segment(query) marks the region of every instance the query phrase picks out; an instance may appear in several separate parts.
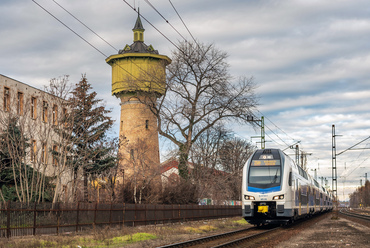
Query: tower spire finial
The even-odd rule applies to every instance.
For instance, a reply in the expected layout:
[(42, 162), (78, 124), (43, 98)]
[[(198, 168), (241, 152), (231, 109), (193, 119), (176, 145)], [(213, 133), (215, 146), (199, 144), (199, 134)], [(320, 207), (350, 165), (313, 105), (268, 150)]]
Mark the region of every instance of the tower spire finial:
[(141, 41), (139, 42), (144, 42), (144, 32), (145, 30), (143, 26), (141, 21), (139, 7), (138, 9), (138, 16), (135, 25), (133, 29), (134, 35), (134, 42)]

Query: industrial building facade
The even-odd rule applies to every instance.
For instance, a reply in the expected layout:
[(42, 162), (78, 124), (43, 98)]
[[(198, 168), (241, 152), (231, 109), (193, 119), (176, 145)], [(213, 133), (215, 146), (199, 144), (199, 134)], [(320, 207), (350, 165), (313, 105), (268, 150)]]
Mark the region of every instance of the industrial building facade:
[(18, 128), (25, 137), (27, 143), (26, 154), (22, 159), (23, 163), (31, 166), (34, 170), (58, 181), (54, 182), (64, 194), (65, 196), (72, 180), (73, 176), (70, 169), (68, 169), (63, 158), (63, 148), (63, 139), (54, 131), (64, 127), (63, 119), (67, 112), (67, 108), (66, 101), (53, 95), (21, 82), (0, 74), (0, 94), (2, 98), (0, 105), (0, 132), (3, 133), (9, 125), (9, 122), (16, 119)]

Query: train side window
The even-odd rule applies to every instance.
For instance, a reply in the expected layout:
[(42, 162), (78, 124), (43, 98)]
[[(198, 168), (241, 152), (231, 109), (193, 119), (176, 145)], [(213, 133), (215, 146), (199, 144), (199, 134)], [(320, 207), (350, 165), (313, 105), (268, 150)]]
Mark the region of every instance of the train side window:
[(288, 185), (291, 186), (292, 186), (292, 172), (289, 173), (289, 178)]

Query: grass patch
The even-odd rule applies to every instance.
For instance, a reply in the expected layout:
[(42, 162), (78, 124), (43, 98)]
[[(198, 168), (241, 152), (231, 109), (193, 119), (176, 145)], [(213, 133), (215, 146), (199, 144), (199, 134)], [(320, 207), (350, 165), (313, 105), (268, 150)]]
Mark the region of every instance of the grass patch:
[(111, 238), (113, 239), (109, 239), (114, 243), (112, 244), (126, 244), (138, 242), (148, 240), (156, 239), (157, 237), (156, 235), (148, 233), (136, 233), (131, 235), (127, 235)]
[(214, 226), (210, 225), (202, 225), (204, 226), (200, 226), (199, 229), (205, 232), (207, 232), (212, 231), (218, 229)]
[(41, 236), (6, 239), (0, 239), (0, 247), (23, 248), (75, 248), (79, 246), (82, 248), (98, 248), (107, 247), (112, 248), (125, 247), (129, 246), (135, 248), (149, 247), (152, 242), (154, 247), (160, 243), (173, 243), (183, 239), (189, 239), (197, 237), (201, 234), (203, 235), (210, 232), (225, 232), (231, 230), (239, 229), (244, 227), (249, 224), (241, 217), (227, 218), (203, 221), (170, 224), (166, 225), (148, 226), (113, 228), (106, 227), (89, 230), (85, 232), (73, 233), (57, 236), (52, 235), (48, 236)]
[(249, 224), (246, 220), (242, 218), (242, 219), (235, 221), (233, 222), (238, 224), (241, 225), (248, 225)]
[(102, 240), (98, 240), (91, 238), (92, 239), (84, 238), (78, 240), (80, 241), (75, 243), (78, 245), (82, 247), (92, 247), (96, 248), (111, 247), (117, 247), (121, 246), (125, 244), (130, 244), (143, 241), (148, 240), (156, 239), (158, 237), (156, 235), (148, 233), (136, 233), (128, 235), (114, 237), (109, 239)]
[(183, 229), (187, 232), (192, 233), (199, 233), (197, 234), (201, 233), (208, 232), (218, 229), (214, 226), (210, 225), (201, 225), (203, 226), (195, 227), (186, 227)]

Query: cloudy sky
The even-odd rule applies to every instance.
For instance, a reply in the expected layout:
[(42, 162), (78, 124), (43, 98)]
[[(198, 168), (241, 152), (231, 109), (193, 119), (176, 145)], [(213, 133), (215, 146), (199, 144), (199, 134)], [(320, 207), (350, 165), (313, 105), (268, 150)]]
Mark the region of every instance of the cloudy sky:
[[(187, 39), (191, 37), (172, 7), (172, 3), (194, 37), (204, 43), (214, 43), (216, 47), (228, 53), (231, 75), (253, 77), (258, 87), (256, 91), (260, 98), (259, 115), (265, 117), (267, 147), (286, 148), (300, 140), (300, 149), (307, 153), (309, 171), (314, 170), (331, 182), (332, 125), (335, 125), (337, 137), (337, 154), (364, 140), (356, 148), (370, 148), (370, 115), (370, 0), (232, 0), (227, 1), (215, 0), (149, 0), (158, 12)], [(137, 15), (128, 5), (140, 8), (140, 12), (161, 34), (143, 19), (145, 42), (169, 57), (175, 48), (168, 40), (175, 43), (183, 39), (145, 0), (120, 0), (54, 0), (1, 0), (0, 5), (0, 74), (4, 75), (39, 88), (47, 85), (50, 79), (69, 74), (71, 82), (78, 82), (84, 72), (101, 99), (113, 110), (112, 115), (115, 119), (119, 118), (119, 101), (111, 96), (111, 68), (104, 59), (133, 42), (132, 31)], [(370, 178), (370, 150), (349, 150), (338, 156), (338, 195), (345, 198), (360, 185), (360, 178), (364, 182), (366, 172)], [(233, 127), (236, 135), (255, 143), (258, 139), (249, 138), (260, 133), (246, 125)], [(106, 41), (102, 40), (69, 14), (63, 8), (68, 11)], [(294, 150), (286, 149), (287, 154), (294, 154)], [(114, 131), (118, 135), (117, 124)], [(63, 24), (50, 15), (59, 19)]]

